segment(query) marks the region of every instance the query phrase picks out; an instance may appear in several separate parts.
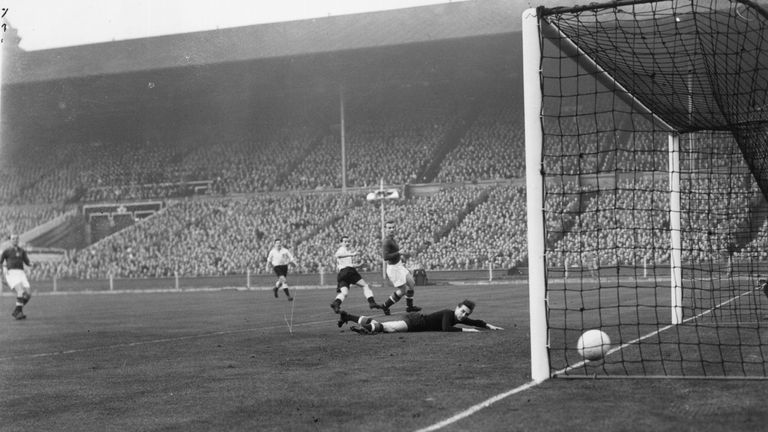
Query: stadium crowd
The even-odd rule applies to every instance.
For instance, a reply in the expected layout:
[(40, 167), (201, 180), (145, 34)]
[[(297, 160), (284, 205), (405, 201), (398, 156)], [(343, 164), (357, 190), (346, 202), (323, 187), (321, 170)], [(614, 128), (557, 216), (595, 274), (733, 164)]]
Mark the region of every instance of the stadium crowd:
[[(332, 254), (341, 235), (349, 235), (363, 270), (380, 270), (381, 217), (377, 203), (366, 202), (365, 194), (381, 182), (406, 187), (421, 181), (433, 159), (440, 162), (433, 177), (440, 191), (385, 202), (385, 218), (397, 220), (403, 248), (413, 254), (410, 265), (433, 269), (509, 268), (525, 264), (527, 252), (522, 111), (507, 94), (479, 97), (427, 86), (403, 88), (376, 95), (348, 94), (345, 136), (348, 193), (341, 193), (340, 128), (336, 102), (310, 102), (303, 109), (289, 104), (254, 121), (221, 125), (216, 133), (203, 131), (207, 123), (186, 134), (163, 133), (118, 140), (105, 125), (101, 136), (34, 144), (29, 152), (10, 145), (0, 149), (0, 196), (6, 204), (0, 208), (4, 234), (26, 231), (60, 214), (65, 206), (97, 202), (166, 201), (166, 208), (145, 219), (125, 218), (109, 227), (114, 233), (82, 250), (72, 252), (61, 262), (44, 264), (31, 270), (32, 278), (77, 278), (197, 276), (267, 272), (263, 260), (274, 238), (280, 237), (298, 258), (297, 272), (334, 272)], [(668, 262), (668, 184), (648, 173), (666, 172), (667, 137), (654, 132), (632, 132), (632, 119), (622, 119), (614, 131), (607, 115), (585, 120), (560, 119), (561, 137), (548, 143), (545, 170), (554, 181), (547, 190), (549, 264), (556, 266), (639, 265)], [(744, 173), (690, 177), (683, 178), (686, 242), (684, 260), (722, 260), (722, 251), (752, 253), (760, 251), (759, 239), (734, 238), (733, 233), (746, 223), (757, 192)], [(722, 141), (708, 146), (715, 155), (725, 156), (734, 143)], [(711, 157), (687, 151), (686, 156), (700, 167)], [(603, 187), (599, 175), (614, 175), (615, 187)], [(200, 197), (191, 182), (206, 182)], [(581, 180), (571, 181), (574, 173), (581, 173)], [(597, 255), (598, 249), (613, 251)]]

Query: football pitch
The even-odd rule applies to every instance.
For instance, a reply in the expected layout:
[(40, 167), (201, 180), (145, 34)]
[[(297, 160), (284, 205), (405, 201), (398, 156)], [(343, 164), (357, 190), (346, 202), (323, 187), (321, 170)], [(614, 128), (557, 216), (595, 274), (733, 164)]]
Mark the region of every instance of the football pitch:
[[(13, 299), (5, 294), (0, 300), (2, 311), (0, 367), (0, 430), (17, 431), (391, 431), (673, 430), (677, 431), (766, 430), (766, 381), (725, 380), (603, 379), (552, 379), (537, 385), (530, 382), (527, 285), (521, 281), (438, 283), (417, 287), (416, 302), (428, 312), (451, 307), (466, 297), (478, 302), (473, 317), (504, 327), (505, 331), (473, 333), (414, 333), (362, 336), (338, 325), (329, 305), (336, 292), (329, 287), (297, 289), (294, 303), (274, 298), (270, 289), (134, 293), (76, 293), (35, 295), (26, 310), (29, 319), (15, 322), (9, 315)], [(370, 313), (359, 289), (353, 289), (343, 307), (351, 313)], [(391, 288), (374, 285), (377, 300), (383, 301)], [(393, 308), (393, 315), (404, 312), (403, 300)]]

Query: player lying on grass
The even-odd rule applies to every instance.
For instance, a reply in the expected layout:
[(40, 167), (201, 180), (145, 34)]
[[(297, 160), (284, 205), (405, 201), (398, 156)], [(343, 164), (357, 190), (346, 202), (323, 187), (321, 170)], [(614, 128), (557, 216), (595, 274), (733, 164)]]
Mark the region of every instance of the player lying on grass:
[(762, 290), (764, 294), (768, 297), (768, 280), (764, 279), (760, 279), (759, 282)]
[[(478, 328), (493, 330), (504, 330), (500, 327), (492, 325), (482, 320), (477, 320), (469, 318), (475, 307), (475, 302), (465, 299), (453, 309), (445, 309), (429, 314), (414, 312), (404, 314), (401, 320), (393, 320), (380, 322), (369, 317), (350, 314), (345, 311), (341, 311), (338, 326), (342, 327), (345, 323), (352, 321), (360, 326), (349, 326), (354, 331), (364, 334), (432, 331), (467, 332), (478, 332)], [(470, 328), (456, 327), (457, 323), (477, 328)]]

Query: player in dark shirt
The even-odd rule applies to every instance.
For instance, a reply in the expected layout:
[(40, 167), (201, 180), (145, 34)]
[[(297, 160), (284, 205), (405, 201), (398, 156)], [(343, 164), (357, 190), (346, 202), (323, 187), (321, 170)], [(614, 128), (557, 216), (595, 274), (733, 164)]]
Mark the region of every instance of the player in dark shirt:
[[(351, 326), (352, 331), (365, 334), (408, 332), (443, 331), (450, 332), (478, 332), (478, 328), (492, 330), (504, 330), (500, 327), (492, 325), (482, 320), (470, 319), (469, 315), (474, 311), (475, 305), (473, 301), (464, 299), (453, 310), (447, 309), (428, 314), (424, 314), (416, 312), (405, 314), (401, 320), (393, 320), (380, 322), (369, 317), (350, 314), (341, 310), (338, 324), (340, 328), (344, 323), (352, 321), (359, 326)], [(477, 328), (457, 327), (457, 323)]]
[(11, 315), (18, 320), (27, 318), (22, 311), (23, 306), (27, 304), (31, 297), (30, 289), (30, 285), (24, 271), (24, 265), (32, 267), (27, 252), (19, 246), (19, 236), (13, 233), (10, 238), (12, 246), (4, 250), (0, 256), (0, 264), (3, 268), (4, 279), (11, 289), (16, 292), (16, 305)]
[(402, 253), (398, 244), (394, 237), (395, 229), (395, 221), (388, 221), (385, 225), (385, 229), (386, 235), (382, 242), (382, 251), (383, 257), (387, 264), (386, 269), (386, 273), (387, 277), (395, 288), (395, 290), (389, 298), (383, 303), (382, 308), (386, 315), (390, 314), (389, 308), (396, 303), (405, 295), (406, 298), (407, 312), (419, 312), (421, 308), (413, 304), (415, 281), (411, 272), (405, 266), (403, 258), (407, 258), (407, 254)]

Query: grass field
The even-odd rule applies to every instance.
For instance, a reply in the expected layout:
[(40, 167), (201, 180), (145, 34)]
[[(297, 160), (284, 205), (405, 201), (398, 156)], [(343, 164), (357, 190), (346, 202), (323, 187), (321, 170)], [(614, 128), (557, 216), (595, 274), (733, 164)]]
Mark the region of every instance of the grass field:
[[(155, 293), (39, 294), (26, 307), (27, 321), (11, 320), (12, 297), (2, 296), (0, 336), (0, 431), (390, 431), (443, 430), (447, 431), (630, 430), (684, 431), (765, 430), (768, 422), (766, 381), (691, 380), (555, 379), (530, 386), (527, 287), (521, 283), (466, 283), (459, 285), (439, 283), (417, 289), (417, 301), (427, 312), (451, 306), (465, 298), (477, 300), (476, 317), (504, 327), (506, 331), (474, 333), (417, 333), (362, 336), (336, 325), (336, 317), (328, 306), (335, 294), (333, 288), (298, 289), (294, 304), (273, 297), (271, 290), (235, 290)], [(359, 290), (353, 290), (344, 305), (349, 312), (368, 313)], [(379, 300), (389, 293), (389, 288), (374, 287)], [(393, 308), (393, 315), (403, 311), (402, 302)]]

